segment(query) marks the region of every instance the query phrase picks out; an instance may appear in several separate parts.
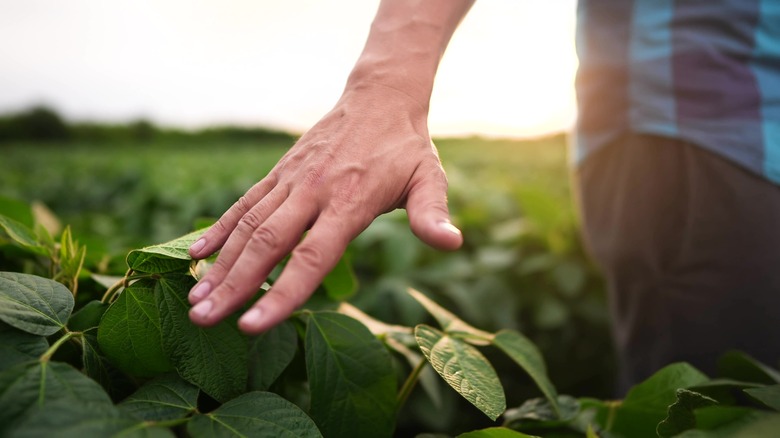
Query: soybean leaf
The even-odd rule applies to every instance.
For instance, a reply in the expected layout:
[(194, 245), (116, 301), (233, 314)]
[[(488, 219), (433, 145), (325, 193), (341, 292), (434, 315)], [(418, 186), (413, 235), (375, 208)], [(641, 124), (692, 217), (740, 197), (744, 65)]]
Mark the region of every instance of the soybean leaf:
[(302, 410), (292, 403), (275, 394), (266, 392), (250, 392), (228, 402), (209, 414), (199, 414), (194, 416), (187, 425), (187, 431), (193, 438), (232, 437), (283, 438), (312, 438), (323, 437), (316, 425)]
[(14, 327), (32, 334), (44, 336), (52, 335), (63, 328), (74, 306), (74, 299), (70, 291), (61, 284), (52, 280), (32, 275), (10, 272), (0, 272), (0, 320)]
[(29, 228), (34, 227), (34, 219), (31, 207), (25, 202), (16, 199), (0, 196), (0, 215), (1, 215), (16, 221)]
[(724, 354), (718, 361), (718, 371), (721, 376), (737, 380), (767, 384), (771, 384), (780, 383), (780, 372), (764, 364), (743, 352), (737, 351), (731, 351)]
[(293, 360), (298, 348), (298, 338), (295, 328), (291, 322), (286, 321), (254, 339), (250, 343), (248, 367), (248, 389), (253, 390), (264, 391), (270, 387)]
[(199, 392), (197, 387), (185, 381), (176, 374), (168, 374), (147, 382), (118, 405), (119, 409), (133, 417), (147, 421), (164, 421), (177, 420), (197, 411), (197, 400)]
[(440, 331), (426, 325), (418, 325), (415, 329), (415, 336), (419, 346), (426, 358), (449, 385), (494, 421), (505, 410), (506, 406), (505, 396), (501, 384), (495, 371), (487, 359), (474, 347), (461, 340), (450, 336)]
[(69, 330), (74, 331), (85, 331), (99, 326), (101, 319), (109, 306), (108, 304), (97, 300), (92, 300), (86, 304), (69, 318), (67, 325)]
[(444, 332), (466, 339), (470, 342), (479, 345), (486, 345), (492, 340), (493, 334), (478, 329), (468, 324), (420, 292), (413, 289), (409, 288), (408, 293), (424, 307), (437, 321)]
[(494, 427), (461, 434), (456, 438), (536, 438), (533, 436), (529, 435), (506, 428), (500, 427)]
[(155, 299), (160, 310), (163, 348), (170, 361), (181, 377), (197, 386), (216, 400), (224, 402), (244, 392), (246, 388), (247, 378), (247, 359), (248, 341), (238, 330), (235, 316), (230, 317), (214, 327), (204, 328), (194, 325), (189, 319), (188, 313), (190, 306), (187, 299), (188, 290), (195, 284), (192, 277), (180, 274), (166, 274), (158, 282), (155, 288)]
[(125, 289), (106, 311), (100, 323), (98, 333), (98, 342), (101, 349), (116, 367), (131, 376), (150, 377), (172, 370), (172, 365), (164, 351), (161, 330), (160, 312), (155, 296), (157, 281), (150, 279), (141, 279)]
[(366, 327), (350, 317), (334, 312), (317, 312), (309, 315), (305, 336), (305, 354), (307, 373), (311, 391), (311, 404), (310, 413), (325, 436), (369, 436), (376, 437), (391, 436), (394, 428), (396, 407), (396, 380), (390, 355), (381, 343), (370, 333)]
[(109, 363), (100, 350), (96, 333), (96, 329), (92, 329), (82, 335), (82, 360), (85, 374), (93, 379), (97, 382), (108, 392), (112, 390), (111, 369)]
[(688, 389), (694, 391), (711, 398), (724, 405), (731, 405), (738, 404), (737, 397), (741, 396), (744, 389), (764, 386), (758, 383), (740, 381), (728, 379), (719, 379), (710, 380), (687, 388)]
[[(64, 438), (106, 437), (119, 438), (174, 438), (175, 436), (171, 430), (133, 419), (120, 417), (117, 413), (113, 416), (94, 416), (86, 412), (74, 418), (55, 423), (49, 422), (38, 423), (27, 425), (24, 429), (12, 434), (14, 438), (28, 437), (33, 438), (48, 436)], [(59, 411), (72, 412), (73, 407), (62, 401), (58, 401), (48, 405), (46, 411), (50, 412)]]
[(780, 429), (780, 415), (773, 413), (743, 407), (725, 406), (711, 406), (695, 410), (697, 429), (686, 431), (676, 436), (676, 438), (748, 438), (775, 437)]
[(353, 296), (357, 290), (358, 282), (349, 259), (348, 253), (345, 253), (340, 259), (332, 270), (326, 276), (323, 280), (323, 285), (329, 298), (335, 301), (343, 301)]
[(4, 323), (0, 322), (0, 372), (20, 363), (36, 359), (46, 351), (48, 347), (48, 343), (44, 337), (32, 334), (19, 330)]
[(48, 435), (59, 436), (58, 430), (86, 419), (105, 418), (117, 418), (119, 414), (108, 396), (99, 385), (70, 366), (64, 363), (44, 361), (46, 362), (31, 362), (20, 364), (0, 373), (0, 436), (22, 435), (34, 428), (38, 430), (48, 430)]
[(39, 255), (48, 255), (48, 250), (38, 242), (34, 232), (31, 229), (19, 222), (10, 218), (0, 214), (0, 228), (9, 239), (13, 243), (17, 246)]
[(656, 430), (656, 426), (667, 416), (667, 408), (677, 400), (677, 389), (686, 388), (706, 382), (708, 378), (698, 370), (686, 363), (676, 363), (664, 367), (649, 378), (635, 386), (630, 390), (620, 407), (614, 411), (614, 419), (613, 426), (610, 431), (627, 437), (644, 436)]
[(744, 391), (751, 396), (765, 404), (767, 406), (777, 411), (780, 411), (780, 385), (773, 385), (764, 387), (745, 389)]
[(656, 431), (657, 435), (662, 438), (672, 437), (687, 430), (692, 429), (696, 427), (696, 419), (694, 414), (694, 410), (700, 408), (717, 404), (715, 400), (696, 392), (683, 389), (678, 389), (676, 395), (677, 399), (668, 409), (668, 413), (666, 418), (658, 424)]
[(537, 422), (557, 422), (561, 423), (573, 419), (580, 411), (580, 403), (576, 398), (566, 395), (560, 395), (557, 400), (560, 414), (553, 407), (546, 398), (536, 398), (525, 401), (519, 408), (509, 409), (504, 413), (504, 424), (512, 427), (528, 421)]
[(554, 412), (561, 417), (561, 411), (558, 404), (557, 392), (547, 375), (546, 366), (543, 358), (537, 347), (523, 335), (515, 331), (507, 330), (503, 330), (496, 333), (491, 342), (506, 354), (526, 372), (532, 378), (549, 402)]
[(84, 262), (86, 254), (86, 247), (77, 243), (73, 240), (70, 227), (68, 225), (63, 232), (60, 239), (59, 262), (59, 271), (54, 279), (62, 283), (75, 295), (78, 289), (78, 281)]
[(127, 257), (127, 263), (130, 268), (136, 271), (148, 273), (164, 273), (185, 270), (189, 267), (191, 259), (188, 252), (189, 247), (207, 230), (203, 229), (188, 234), (168, 242), (131, 251)]

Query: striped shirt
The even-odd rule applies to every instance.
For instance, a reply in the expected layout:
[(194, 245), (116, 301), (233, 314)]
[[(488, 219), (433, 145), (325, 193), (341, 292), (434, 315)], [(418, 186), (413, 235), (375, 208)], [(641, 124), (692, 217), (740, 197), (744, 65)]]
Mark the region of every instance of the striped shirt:
[(666, 136), (690, 142), (720, 155), (780, 185), (780, 0), (579, 0), (578, 13), (577, 48), (580, 64), (576, 79), (579, 115), (575, 138), (575, 160), (579, 161), (595, 150), (628, 131)]

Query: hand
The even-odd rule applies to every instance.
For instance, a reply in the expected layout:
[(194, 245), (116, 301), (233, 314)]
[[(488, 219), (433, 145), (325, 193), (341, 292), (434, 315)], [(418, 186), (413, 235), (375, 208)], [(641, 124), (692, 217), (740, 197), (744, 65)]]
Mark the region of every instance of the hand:
[(269, 174), (247, 192), (189, 249), (192, 258), (204, 258), (222, 248), (215, 264), (190, 292), (189, 299), (194, 306), (190, 312), (191, 321), (202, 326), (211, 326), (238, 309), (255, 295), (273, 268), (288, 254), (292, 255), (285, 268), (271, 289), (239, 319), (239, 328), (249, 334), (260, 333), (281, 322), (308, 299), (327, 273), (334, 267), (350, 242), (379, 215), (397, 208), (406, 208), (412, 231), (423, 241), (436, 248), (450, 250), (458, 248), (462, 243), (461, 233), (451, 224), (446, 199), (447, 182), (436, 151), (427, 132), (427, 106), (392, 88), (379, 85), (364, 86), (346, 93), (335, 107), (290, 149)]

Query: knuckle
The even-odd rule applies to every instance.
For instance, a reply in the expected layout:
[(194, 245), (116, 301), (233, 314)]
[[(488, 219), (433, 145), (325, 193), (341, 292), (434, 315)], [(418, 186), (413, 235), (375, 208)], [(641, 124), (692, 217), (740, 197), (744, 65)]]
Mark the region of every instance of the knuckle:
[(300, 244), (293, 252), (293, 257), (303, 266), (310, 270), (315, 271), (323, 269), (326, 266), (329, 259), (321, 248), (317, 246), (309, 244)]
[(261, 220), (256, 213), (250, 210), (243, 215), (239, 222), (239, 226), (245, 229), (253, 230), (257, 228), (261, 225)]
[(280, 241), (276, 231), (267, 226), (258, 226), (252, 234), (250, 242), (253, 245), (262, 247), (272, 251), (280, 247)]
[(244, 214), (250, 210), (251, 204), (247, 196), (243, 195), (234, 203), (233, 208), (240, 214)]

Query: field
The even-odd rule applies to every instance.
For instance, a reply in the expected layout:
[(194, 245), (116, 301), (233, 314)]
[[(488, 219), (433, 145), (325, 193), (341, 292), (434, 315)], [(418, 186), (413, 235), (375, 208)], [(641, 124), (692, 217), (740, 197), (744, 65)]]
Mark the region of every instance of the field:
[[(455, 434), (500, 425), (537, 436), (669, 437), (707, 431), (713, 436), (773, 436), (780, 425), (780, 372), (737, 352), (726, 353), (720, 363), (721, 375), (712, 379), (685, 363), (671, 364), (634, 388), (622, 400), (612, 401), (615, 364), (610, 340), (604, 281), (589, 259), (581, 243), (563, 135), (531, 141), (444, 139), (436, 141), (450, 182), (449, 200), (454, 222), (464, 231), (464, 248), (447, 254), (424, 246), (411, 233), (402, 210), (381, 216), (351, 244), (343, 261), (301, 312), (263, 336), (247, 337), (236, 331), (234, 318), (208, 330), (190, 324), (186, 296), (198, 270), (183, 251), (196, 237), (183, 235), (208, 225), (274, 165), (295, 139), (284, 135), (228, 130), (193, 135), (158, 131), (140, 123), (117, 127), (76, 127), (79, 141), (0, 142), (0, 435), (123, 436), (199, 436), (254, 434), (258, 427), (300, 427), (294, 436), (416, 436), (421, 433)], [(459, 437), (528, 437), (502, 428)]]
[[(436, 141), (450, 181), (450, 202), (455, 221), (465, 232), (465, 249), (451, 254), (438, 253), (419, 243), (408, 230), (402, 211), (383, 216), (352, 244), (350, 251), (361, 286), (353, 302), (381, 319), (413, 325), (425, 316), (404, 297), (408, 285), (435, 295), (470, 322), (490, 329), (513, 328), (522, 330), (541, 346), (559, 388), (566, 393), (609, 396), (613, 366), (608, 338), (603, 283), (584, 255), (578, 238), (566, 160), (565, 138), (561, 136), (528, 142), (476, 139), (444, 139)], [(3, 146), (0, 196), (43, 203), (64, 224), (72, 225), (74, 237), (87, 246), (87, 266), (100, 266), (111, 274), (121, 274), (122, 257), (131, 249), (165, 241), (191, 231), (199, 220), (216, 217), (270, 169), (289, 146), (290, 142), (210, 141), (181, 142), (175, 141), (115, 144), (19, 144)], [(517, 404), (527, 397), (529, 381), (506, 382), (524, 389), (517, 396)], [(442, 425), (455, 420), (455, 409), (438, 418)], [(567, 365), (572, 360), (581, 364), (575, 370)]]

